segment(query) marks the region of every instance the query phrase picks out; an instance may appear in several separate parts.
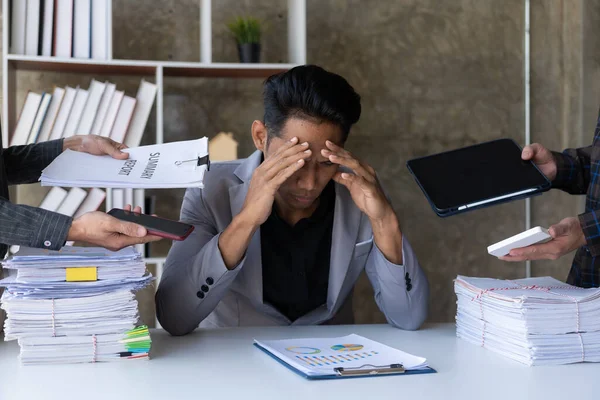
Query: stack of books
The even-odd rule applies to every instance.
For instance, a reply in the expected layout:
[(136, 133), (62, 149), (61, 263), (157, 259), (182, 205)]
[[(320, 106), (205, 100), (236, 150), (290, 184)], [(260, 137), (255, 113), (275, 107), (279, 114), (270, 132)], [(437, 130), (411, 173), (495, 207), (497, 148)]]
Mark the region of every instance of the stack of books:
[(600, 288), (585, 289), (569, 285), (550, 277), (544, 277), (515, 280), (504, 280), (458, 276), (455, 282), (455, 291), (458, 299), (456, 320), (457, 336), (467, 341), (528, 365), (544, 365), (565, 364), (581, 362), (600, 362)]
[(54, 56), (64, 58), (74, 58), (106, 60), (110, 58), (109, 37), (109, 32), (111, 21), (111, 0), (16, 0), (11, 2), (10, 17), (10, 53), (19, 55), (42, 56)]
[(116, 85), (109, 82), (101, 82), (93, 79), (88, 89), (67, 87), (63, 88), (57, 87), (50, 93), (42, 93), (28, 92), (13, 134), (10, 141), (11, 146), (36, 143), (79, 135), (93, 134), (107, 137), (131, 147), (139, 146), (155, 99), (157, 88), (155, 84), (142, 80), (135, 98), (125, 95), (124, 91), (117, 90)]
[(1, 308), (8, 314), (4, 324), (5, 340), (18, 340), (21, 350), (20, 357), (23, 364), (36, 364), (90, 362), (149, 358), (151, 341), (147, 326), (140, 324), (135, 292), (149, 285), (154, 279), (148, 272), (141, 257), (132, 247), (113, 252), (100, 248), (66, 247), (58, 251), (24, 248), (1, 264), (10, 274), (0, 282), (6, 289), (1, 299)]

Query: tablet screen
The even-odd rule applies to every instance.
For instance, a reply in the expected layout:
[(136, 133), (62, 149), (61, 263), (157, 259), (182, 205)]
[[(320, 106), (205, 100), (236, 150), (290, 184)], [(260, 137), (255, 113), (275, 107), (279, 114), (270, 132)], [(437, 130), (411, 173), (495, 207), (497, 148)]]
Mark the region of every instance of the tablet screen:
[(546, 187), (550, 184), (534, 165), (521, 159), (521, 149), (516, 143), (509, 139), (500, 139), (494, 141), (408, 161), (409, 167), (430, 199), (438, 209), (445, 210), (529, 189)]

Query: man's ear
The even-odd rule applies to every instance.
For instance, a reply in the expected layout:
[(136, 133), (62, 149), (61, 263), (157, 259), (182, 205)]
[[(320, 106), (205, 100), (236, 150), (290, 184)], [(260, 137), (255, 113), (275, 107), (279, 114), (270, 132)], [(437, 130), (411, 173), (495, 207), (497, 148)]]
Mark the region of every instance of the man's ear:
[(267, 129), (265, 125), (262, 121), (256, 120), (252, 123), (252, 129), (251, 127), (252, 134), (252, 138), (256, 148), (264, 153), (266, 149), (267, 143)]

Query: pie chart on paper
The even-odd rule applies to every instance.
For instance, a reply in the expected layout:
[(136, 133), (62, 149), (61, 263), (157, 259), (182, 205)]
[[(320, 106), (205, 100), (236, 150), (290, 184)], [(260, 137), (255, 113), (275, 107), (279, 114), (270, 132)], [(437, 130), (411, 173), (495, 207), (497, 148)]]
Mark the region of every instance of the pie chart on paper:
[(339, 344), (331, 347), (332, 350), (337, 351), (343, 352), (358, 351), (362, 349), (363, 349), (363, 345), (357, 344)]
[(293, 353), (302, 354), (317, 354), (321, 352), (321, 350), (317, 348), (308, 347), (292, 346), (291, 347), (287, 347), (286, 350)]

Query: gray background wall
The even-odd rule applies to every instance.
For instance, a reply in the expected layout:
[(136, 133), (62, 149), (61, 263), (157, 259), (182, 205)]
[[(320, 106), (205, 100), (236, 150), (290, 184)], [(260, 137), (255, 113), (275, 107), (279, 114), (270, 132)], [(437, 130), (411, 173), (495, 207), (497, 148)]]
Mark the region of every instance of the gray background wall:
[[(307, 43), (308, 61), (345, 76), (363, 98), (363, 116), (349, 137), (348, 148), (372, 164), (390, 194), (406, 237), (411, 241), (431, 283), (430, 321), (452, 321), (455, 310), (452, 282), (457, 274), (516, 279), (525, 275), (524, 264), (505, 264), (487, 255), (486, 246), (524, 229), (525, 202), (516, 202), (445, 219), (435, 216), (404, 166), (409, 158), (507, 136), (523, 144), (524, 132), (524, 0), (393, 0), (379, 1), (307, 0)], [(591, 142), (599, 103), (600, 85), (600, 58), (597, 54), (600, 2), (589, 0), (531, 0), (532, 139), (558, 150)], [(249, 132), (251, 121), (262, 117), (261, 80), (167, 78), (165, 94), (165, 141), (176, 141), (214, 135), (220, 131), (235, 132), (241, 158), (253, 152)], [(199, 60), (199, 12), (197, 0), (164, 1), (117, 0), (113, 2), (114, 58), (195, 61)], [(266, 21), (269, 26), (263, 40), (264, 62), (287, 62), (287, 1), (247, 0), (217, 0), (213, 2), (213, 61), (237, 62), (236, 49), (223, 24), (234, 16), (250, 14)], [(581, 211), (582, 200), (556, 191), (533, 200), (533, 225), (547, 226)], [(54, 85), (87, 85), (92, 76), (22, 72), (17, 74), (18, 101), (21, 105), (27, 90), (49, 90)], [(374, 302), (369, 282), (363, 275), (356, 289), (354, 305), (357, 323), (385, 322)], [(177, 218), (183, 191), (148, 191), (157, 196), (157, 214)], [(533, 263), (532, 274), (567, 278), (571, 255), (559, 261)], [(46, 189), (33, 185), (19, 189), (19, 202), (37, 205)], [(105, 77), (134, 96), (139, 78)], [(143, 314), (150, 323), (153, 308), (151, 292), (141, 295)], [(169, 248), (168, 241), (153, 246), (153, 256), (165, 255)], [(151, 115), (144, 141), (150, 143), (156, 125)]]

